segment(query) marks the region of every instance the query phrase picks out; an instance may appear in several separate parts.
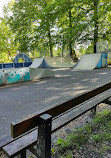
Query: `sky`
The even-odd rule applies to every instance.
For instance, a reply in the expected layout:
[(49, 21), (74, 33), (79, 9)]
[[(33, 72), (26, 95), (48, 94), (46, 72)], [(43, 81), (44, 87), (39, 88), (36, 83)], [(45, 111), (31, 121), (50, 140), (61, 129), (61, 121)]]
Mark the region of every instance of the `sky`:
[(3, 17), (3, 7), (6, 3), (7, 5), (10, 0), (0, 0), (0, 17)]

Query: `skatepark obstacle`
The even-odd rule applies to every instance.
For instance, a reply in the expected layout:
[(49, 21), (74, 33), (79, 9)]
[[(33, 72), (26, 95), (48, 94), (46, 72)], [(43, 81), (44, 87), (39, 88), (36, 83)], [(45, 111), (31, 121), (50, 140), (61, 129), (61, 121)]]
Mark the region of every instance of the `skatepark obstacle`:
[(64, 68), (68, 68), (72, 67), (75, 63), (74, 62), (71, 58), (72, 57), (69, 56), (65, 57), (45, 57), (46, 62), (52, 67), (55, 68), (59, 68), (60, 67)]
[(35, 58), (33, 62), (29, 68), (29, 71), (31, 80), (37, 80), (35, 79), (45, 78), (54, 77), (54, 72), (52, 70), (50, 65), (48, 65), (44, 58)]
[(97, 53), (95, 54), (84, 54), (81, 58), (76, 65), (73, 66), (74, 69), (79, 70), (92, 70), (96, 68), (100, 68), (108, 66), (107, 65), (107, 53)]

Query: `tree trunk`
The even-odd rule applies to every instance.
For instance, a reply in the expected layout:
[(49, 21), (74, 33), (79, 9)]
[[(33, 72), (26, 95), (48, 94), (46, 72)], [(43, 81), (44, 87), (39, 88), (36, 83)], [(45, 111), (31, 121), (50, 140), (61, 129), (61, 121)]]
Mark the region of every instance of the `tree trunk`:
[(62, 49), (62, 56), (61, 54), (62, 58), (64, 56), (63, 53), (63, 46)]
[(10, 59), (10, 55), (11, 55), (10, 51), (8, 49), (8, 61)]
[(71, 16), (72, 18), (71, 12), (71, 8), (70, 6), (69, 13), (69, 27), (70, 31), (69, 38), (69, 53), (71, 57), (72, 55), (72, 23)]
[(49, 41), (49, 45), (50, 53), (50, 57), (53, 57), (53, 49), (51, 36), (50, 29), (49, 30), (48, 35)]
[(64, 47), (64, 36), (63, 34), (62, 41), (62, 53), (61, 55), (63, 58), (64, 54), (63, 55)]
[(94, 27), (94, 53), (97, 53), (97, 47), (96, 47), (98, 40), (98, 9), (97, 8), (98, 4), (98, 0), (94, 0), (94, 17), (95, 19), (94, 24), (95, 22)]

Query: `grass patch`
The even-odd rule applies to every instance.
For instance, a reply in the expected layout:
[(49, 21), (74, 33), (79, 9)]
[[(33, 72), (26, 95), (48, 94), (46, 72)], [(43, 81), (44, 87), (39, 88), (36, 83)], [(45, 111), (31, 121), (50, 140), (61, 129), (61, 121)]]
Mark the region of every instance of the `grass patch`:
[[(90, 150), (90, 152), (88, 151), (88, 153), (92, 153), (97, 155), (98, 158), (101, 157), (103, 157), (103, 155), (106, 151), (110, 151), (111, 153), (111, 145), (110, 147), (111, 141), (111, 111), (107, 111), (105, 110), (102, 112), (97, 114), (92, 121), (92, 122), (93, 123), (89, 124), (83, 128), (78, 129), (74, 130), (72, 134), (70, 135), (64, 140), (58, 137), (57, 146), (54, 146), (56, 147), (52, 149), (53, 157), (55, 158), (54, 154), (55, 155), (59, 158), (70, 158), (74, 157), (74, 151), (79, 152), (82, 154), (87, 154), (87, 151), (88, 150)], [(104, 143), (104, 147), (103, 145)], [(108, 145), (105, 145), (106, 144)], [(96, 146), (98, 147), (95, 147)]]

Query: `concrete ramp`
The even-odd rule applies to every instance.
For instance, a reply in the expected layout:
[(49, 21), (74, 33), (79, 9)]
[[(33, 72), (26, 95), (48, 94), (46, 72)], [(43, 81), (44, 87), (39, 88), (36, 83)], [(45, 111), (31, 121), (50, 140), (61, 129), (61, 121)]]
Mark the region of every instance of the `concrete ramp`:
[(101, 53), (96, 53), (98, 54), (87, 54), (83, 55), (77, 64), (73, 67), (74, 69), (83, 70), (91, 70), (95, 69), (99, 62), (101, 58)]
[(53, 72), (51, 68), (50, 70), (51, 66), (49, 65), (48, 65), (44, 58), (38, 58), (34, 59), (34, 60), (32, 64), (29, 68), (30, 79), (33, 80), (42, 79), (40, 78), (45, 78), (54, 77), (54, 72)]
[(61, 67), (65, 67), (63, 68), (67, 67), (65, 68), (70, 67), (71, 67), (75, 64), (73, 60), (72, 60), (70, 56), (66, 56), (68, 57), (45, 57), (46, 62), (53, 67), (57, 67), (55, 68)]
[(29, 68), (51, 68), (51, 66), (47, 64), (47, 63), (44, 58), (35, 58)]
[(107, 61), (108, 53), (104, 53), (106, 52), (102, 53), (101, 54), (101, 58), (97, 66), (95, 67), (97, 68), (106, 67), (107, 65)]
[(46, 69), (42, 68), (29, 68), (30, 79), (33, 80), (41, 79), (46, 78), (54, 77), (55, 76), (53, 71), (51, 70), (53, 69), (48, 69), (44, 68)]

